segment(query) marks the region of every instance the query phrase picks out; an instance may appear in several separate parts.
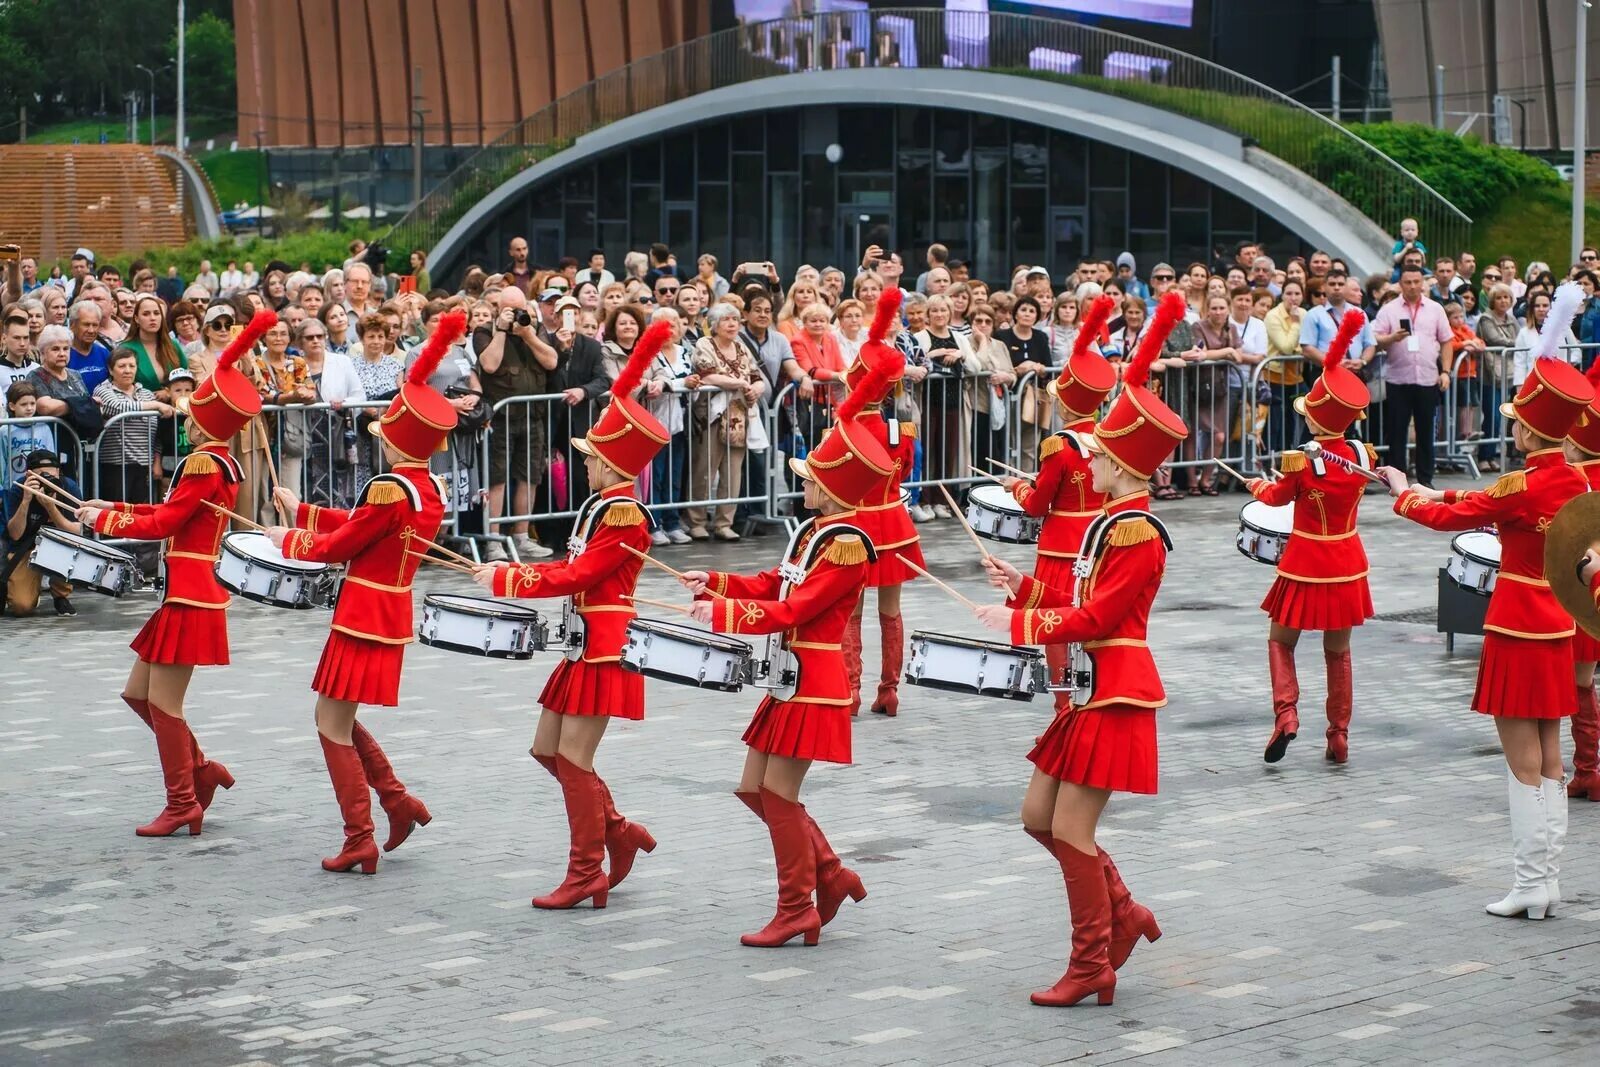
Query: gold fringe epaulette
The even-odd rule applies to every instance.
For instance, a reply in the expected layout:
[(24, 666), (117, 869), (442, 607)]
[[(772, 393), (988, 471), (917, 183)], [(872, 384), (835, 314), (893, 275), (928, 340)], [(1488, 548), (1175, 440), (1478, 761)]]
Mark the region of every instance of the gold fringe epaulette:
[(624, 501), (608, 506), (603, 519), (604, 525), (613, 527), (634, 526), (643, 522), (645, 518), (643, 510), (636, 504), (631, 501)]
[(218, 473), (221, 468), (214, 457), (210, 454), (205, 452), (193, 452), (183, 464), (183, 474), (206, 475)]
[(1369, 466), (1375, 469), (1379, 463), (1379, 455), (1375, 447), (1370, 443), (1366, 442), (1362, 442), (1360, 446), (1365, 449), (1369, 462)]
[(1489, 496), (1498, 498), (1520, 493), (1526, 490), (1526, 470), (1519, 470), (1503, 474), (1487, 491)]
[(1304, 452), (1297, 450), (1287, 450), (1280, 455), (1277, 468), (1284, 474), (1294, 474), (1306, 468), (1308, 462)]
[(902, 437), (915, 439), (918, 435), (918, 423), (909, 421), (900, 421), (900, 433)]
[(1039, 446), (1039, 456), (1041, 462), (1061, 451), (1065, 446), (1063, 437), (1053, 434), (1042, 441)]
[(1140, 544), (1158, 538), (1160, 534), (1156, 527), (1146, 519), (1141, 518), (1121, 521), (1115, 524), (1108, 536), (1108, 543), (1114, 547), (1126, 547)]
[(839, 566), (851, 566), (867, 562), (869, 558), (865, 542), (858, 536), (851, 534), (841, 534), (833, 537), (822, 553), (822, 559)]
[(376, 505), (387, 505), (401, 502), (406, 499), (405, 489), (391, 481), (375, 480), (368, 485), (364, 497), (364, 502)]

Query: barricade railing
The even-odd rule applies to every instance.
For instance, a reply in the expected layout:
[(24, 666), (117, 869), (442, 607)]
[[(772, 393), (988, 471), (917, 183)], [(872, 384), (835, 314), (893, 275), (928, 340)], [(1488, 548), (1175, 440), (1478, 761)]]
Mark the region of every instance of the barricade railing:
[(84, 487), (85, 446), (70, 423), (58, 416), (32, 416), (24, 418), (0, 417), (0, 475), (5, 480), (0, 492), (7, 489), (25, 474), (24, 465), (27, 453), (39, 449), (52, 450), (65, 457), (62, 473)]

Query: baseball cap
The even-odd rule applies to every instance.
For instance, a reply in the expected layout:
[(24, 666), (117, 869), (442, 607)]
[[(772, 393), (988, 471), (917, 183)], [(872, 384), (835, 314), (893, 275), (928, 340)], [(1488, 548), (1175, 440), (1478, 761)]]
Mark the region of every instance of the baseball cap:
[(558, 298), (565, 295), (565, 290), (561, 288), (550, 287), (541, 292), (538, 297), (538, 302), (541, 303)]
[(192, 382), (196, 381), (195, 375), (190, 371), (183, 367), (172, 368), (166, 377), (169, 384), (179, 381), (188, 381)]
[(1036, 266), (1029, 269), (1026, 276), (1030, 278), (1035, 277), (1042, 277), (1049, 279), (1050, 275), (1048, 270), (1041, 266)]
[(566, 308), (571, 308), (581, 310), (582, 306), (576, 298), (569, 296), (564, 296), (555, 304), (555, 310), (558, 312)]
[(86, 247), (78, 247), (74, 253), (74, 257), (80, 257), (85, 259), (91, 264), (95, 262), (95, 255), (93, 251)]
[(61, 456), (53, 450), (45, 449), (38, 449), (29, 452), (25, 459), (25, 470), (32, 471), (48, 467), (61, 468)]
[(207, 309), (204, 316), (204, 324), (209, 325), (218, 318), (236, 319), (237, 315), (233, 307), (225, 304), (218, 304)]

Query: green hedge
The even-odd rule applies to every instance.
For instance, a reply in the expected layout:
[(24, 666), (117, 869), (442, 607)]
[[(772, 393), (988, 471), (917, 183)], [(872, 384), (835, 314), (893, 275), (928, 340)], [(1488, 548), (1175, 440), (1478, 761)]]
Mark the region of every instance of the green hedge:
[(220, 273), (228, 260), (251, 261), (260, 272), (266, 263), (275, 259), (282, 260), (297, 268), (304, 262), (316, 273), (341, 264), (349, 256), (348, 243), (357, 236), (370, 242), (377, 231), (348, 229), (338, 231), (319, 231), (286, 235), (279, 238), (262, 238), (257, 235), (241, 242), (227, 236), (214, 241), (192, 241), (182, 246), (146, 249), (139, 255), (161, 276), (169, 265), (176, 265), (182, 278), (192, 280), (201, 259), (210, 259), (214, 270)]
[(1474, 136), (1461, 137), (1423, 125), (1386, 123), (1378, 124), (1352, 124), (1347, 128), (1397, 161), (1474, 219), (1497, 207), (1507, 197), (1526, 186), (1560, 185), (1560, 178), (1549, 165), (1511, 149), (1485, 144)]

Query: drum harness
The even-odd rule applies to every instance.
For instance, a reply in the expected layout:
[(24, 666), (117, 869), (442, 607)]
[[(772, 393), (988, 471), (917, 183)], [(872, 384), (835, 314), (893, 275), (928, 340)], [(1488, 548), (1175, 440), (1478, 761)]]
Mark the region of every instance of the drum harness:
[[(1075, 609), (1082, 607), (1088, 580), (1108, 543), (1108, 535), (1118, 522), (1143, 518), (1155, 527), (1167, 551), (1172, 551), (1173, 542), (1163, 523), (1148, 511), (1129, 511), (1097, 517), (1086, 531), (1079, 557), (1073, 564), (1074, 582), (1071, 605)], [(1096, 672), (1092, 654), (1078, 642), (1071, 642), (1069, 648), (1067, 675), (1062, 685), (1046, 687), (1051, 691), (1071, 690), (1073, 707), (1087, 704), (1093, 693)]]
[[(803, 550), (798, 547), (805, 536), (816, 528), (816, 519), (811, 519), (800, 525), (791, 537), (785, 551), (785, 562), (778, 568), (782, 583), (777, 600), (785, 601), (792, 590), (802, 584), (815, 562), (818, 552), (837, 536), (845, 533), (857, 535), (867, 547), (869, 561), (876, 561), (877, 554), (869, 536), (859, 528), (846, 523), (831, 524), (818, 530)], [(792, 699), (798, 689), (800, 663), (788, 645), (787, 631), (767, 635), (760, 678), (752, 681), (752, 685), (772, 691), (774, 699), (782, 701)]]
[[(645, 514), (652, 530), (655, 524), (654, 518), (641, 502), (630, 496), (622, 495), (607, 497), (595, 492), (581, 505), (572, 532), (567, 541), (567, 563), (572, 563), (583, 554), (596, 525), (612, 505), (625, 502), (633, 505)], [(558, 633), (564, 644), (564, 657), (570, 661), (580, 661), (586, 647), (586, 629), (582, 616), (576, 608), (576, 594), (563, 598), (561, 620)]]

